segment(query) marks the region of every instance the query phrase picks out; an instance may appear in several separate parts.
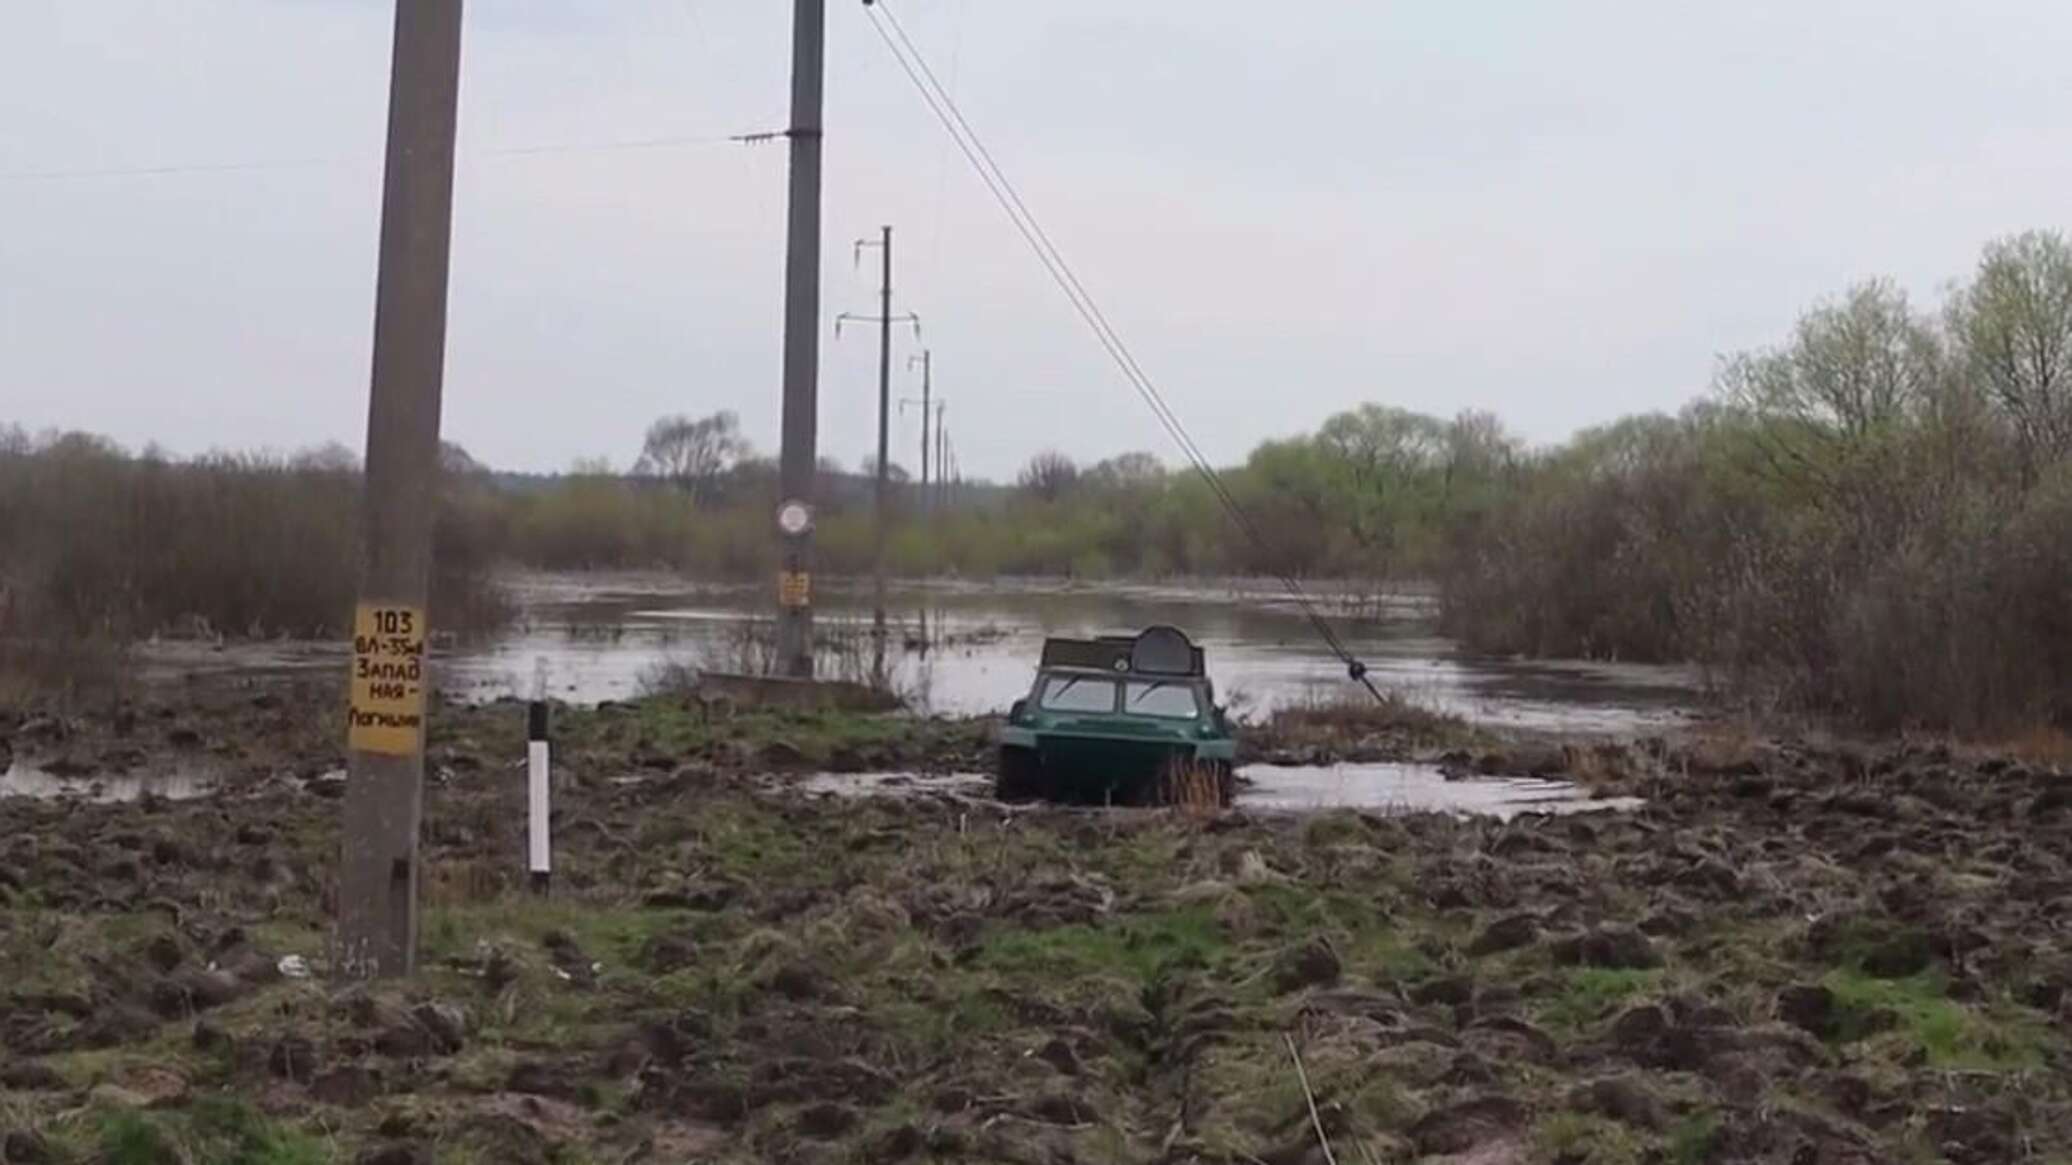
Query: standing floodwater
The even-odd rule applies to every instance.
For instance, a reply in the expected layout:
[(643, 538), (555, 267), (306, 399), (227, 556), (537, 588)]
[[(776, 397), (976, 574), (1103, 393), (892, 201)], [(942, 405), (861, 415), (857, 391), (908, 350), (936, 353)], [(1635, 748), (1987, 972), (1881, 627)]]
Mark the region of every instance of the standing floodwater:
[[(1353, 688), (1298, 609), (1277, 592), (1262, 588), (1012, 582), (996, 584), (942, 583), (894, 592), (892, 681), (919, 711), (949, 715), (995, 713), (1026, 693), (1045, 636), (1132, 632), (1160, 622), (1181, 627), (1207, 649), (1219, 695), (1239, 715), (1336, 698)], [(518, 628), (485, 645), (460, 649), (446, 661), (447, 691), (466, 699), (527, 694), (538, 658), (548, 659), (556, 698), (582, 703), (632, 696), (661, 667), (751, 670), (759, 662), (766, 597), (760, 590), (694, 586), (673, 580), (532, 576), (516, 587), (523, 614)], [(1435, 709), (1513, 728), (1611, 734), (1659, 730), (1682, 721), (1696, 700), (1694, 680), (1685, 669), (1562, 662), (1523, 662), (1468, 657), (1436, 632), (1435, 604), (1427, 594), (1391, 593), (1328, 603), (1336, 628), (1381, 683)], [(868, 594), (829, 588), (822, 600), (823, 622), (854, 637), (868, 617)], [(841, 666), (839, 642), (831, 666)]]

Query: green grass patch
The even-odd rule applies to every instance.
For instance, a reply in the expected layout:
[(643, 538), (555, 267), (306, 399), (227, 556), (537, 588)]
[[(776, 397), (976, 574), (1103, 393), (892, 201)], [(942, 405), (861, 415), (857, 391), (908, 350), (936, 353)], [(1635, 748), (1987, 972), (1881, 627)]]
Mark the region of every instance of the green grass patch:
[(1701, 1165), (1708, 1157), (1722, 1129), (1718, 1117), (1709, 1113), (1697, 1113), (1683, 1118), (1669, 1132), (1666, 1148), (1669, 1165)]
[(204, 1161), (216, 1165), (326, 1165), (333, 1157), (322, 1142), (265, 1118), (244, 1101), (225, 1097), (201, 1098), (179, 1113), (119, 1112), (100, 1117), (96, 1136), (100, 1161), (107, 1165), (187, 1165)]
[(1658, 969), (1569, 968), (1556, 972), (1557, 990), (1537, 1004), (1537, 1015), (1540, 1022), (1557, 1033), (1576, 1033), (1596, 1023), (1612, 1010), (1632, 999), (1656, 990), (1662, 982), (1663, 972)]
[(1648, 1147), (1639, 1136), (1625, 1126), (1601, 1117), (1570, 1112), (1557, 1112), (1541, 1118), (1533, 1127), (1532, 1138), (1537, 1159), (1569, 1165), (1637, 1165), (1647, 1158)]
[(981, 991), (963, 991), (947, 1002), (916, 1003), (902, 1000), (881, 1002), (873, 1008), (874, 1014), (913, 1052), (923, 1055), (949, 1055), (961, 1049), (968, 1040), (1008, 1030), (1014, 1026), (1015, 1019), (999, 1000)]
[(1266, 934), (1285, 939), (1320, 932), (1330, 935), (1351, 974), (1413, 983), (1429, 977), (1437, 970), (1433, 962), (1412, 940), (1417, 926), (1391, 916), (1372, 896), (1342, 891), (1320, 891), (1301, 885), (1264, 884), (1246, 888), (1245, 892), (1260, 911)]
[[(689, 757), (723, 742), (753, 751), (778, 742), (794, 747), (810, 762), (823, 762), (840, 750), (889, 744), (920, 731), (921, 723), (902, 715), (825, 710), (750, 709), (730, 716), (710, 717), (681, 699), (665, 695), (645, 698), (604, 710), (566, 709), (557, 720), (563, 745), (570, 749), (623, 748)], [(512, 723), (522, 728), (522, 717), (512, 717)]]
[(2045, 1024), (2011, 1006), (1976, 1009), (1948, 997), (1946, 975), (1936, 969), (1905, 979), (1887, 980), (1844, 969), (1823, 979), (1837, 1002), (1837, 1042), (1856, 1042), (1893, 1029), (1925, 1053), (1932, 1067), (1958, 1069), (2014, 1069), (2039, 1067), (2044, 1061)]
[(32, 907), (16, 907), (0, 913), (0, 934), (8, 938), (0, 947), (0, 977), (4, 977), (8, 990), (28, 993), (85, 991), (93, 983), (92, 962), (141, 961), (144, 948), (153, 937), (178, 933), (169, 918), (158, 912), (86, 915)]
[(1925, 966), (1933, 960), (1932, 944), (1927, 932), (1919, 927), (1894, 924), (1875, 919), (1844, 919), (1835, 924), (1831, 931), (1817, 935), (1814, 952), (1830, 965), (1843, 970), (1863, 972), (1891, 978), (1897, 970)]
[(1044, 976), (1119, 975), (1149, 985), (1181, 967), (1206, 967), (1229, 950), (1211, 911), (1186, 909), (1122, 917), (1099, 926), (1067, 926), (1038, 931), (1005, 931), (991, 936), (982, 947), (977, 963), (982, 968), (1023, 975)]
[(680, 923), (685, 916), (680, 911), (611, 906), (571, 899), (551, 899), (525, 895), (513, 895), (483, 902), (434, 907), (426, 910), (422, 931), (422, 953), (427, 961), (469, 955), (478, 942), (519, 942), (537, 947), (547, 934), (558, 931), (570, 936), (592, 959), (625, 966), (650, 938)]

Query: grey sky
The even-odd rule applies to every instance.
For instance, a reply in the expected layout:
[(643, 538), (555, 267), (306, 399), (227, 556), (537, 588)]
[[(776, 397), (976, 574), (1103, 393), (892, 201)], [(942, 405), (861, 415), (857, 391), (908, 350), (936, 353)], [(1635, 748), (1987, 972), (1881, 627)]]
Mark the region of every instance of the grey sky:
[[(2065, 226), (2072, 203), (2072, 6), (2056, 1), (1804, 0), (1788, 3), (1240, 3), (1233, 0), (891, 0), (1007, 170), (1205, 448), (1221, 460), (1369, 399), (1436, 413), (1487, 408), (1536, 441), (1636, 410), (1676, 407), (1705, 389), (1716, 353), (1776, 340), (1808, 302), (1867, 275), (1889, 274), (1927, 303), (1995, 234)], [(0, 67), (0, 421), (104, 431), (131, 445), (281, 449), (362, 438), (391, 5), (385, 0), (10, 0)], [(784, 156), (781, 144), (512, 155), (509, 150), (782, 128), (791, 6), (779, 0), (470, 0), (445, 431), (489, 463), (554, 470), (583, 455), (629, 462), (654, 415), (734, 408), (759, 447), (776, 446)], [(998, 477), (1046, 445), (1086, 457), (1168, 447), (896, 69), (855, 0), (831, 0), (825, 312), (872, 310), (873, 274), (852, 268), (848, 242), (887, 221), (899, 229), (901, 307), (922, 314), (965, 469)], [(874, 339), (828, 331), (823, 349), (822, 450), (852, 464), (874, 444)], [(125, 177), (38, 177), (58, 170), (278, 162), (255, 170)], [(912, 421), (895, 431), (897, 458), (915, 460)]]

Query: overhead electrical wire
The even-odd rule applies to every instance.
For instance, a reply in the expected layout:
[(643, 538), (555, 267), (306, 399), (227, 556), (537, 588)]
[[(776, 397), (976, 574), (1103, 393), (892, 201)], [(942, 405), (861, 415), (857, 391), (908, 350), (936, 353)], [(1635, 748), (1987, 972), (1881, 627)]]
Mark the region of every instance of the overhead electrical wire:
[[(1216, 497), (1232, 521), (1256, 547), (1263, 547), (1265, 538), (1117, 332), (957, 106), (885, 0), (863, 0), (874, 28), (921, 96), (1089, 329)], [(1276, 569), (1273, 573), (1353, 680), (1363, 685), (1377, 701), (1384, 699), (1368, 672), (1319, 611), (1299, 579)]]
[[(327, 159), (288, 159), (37, 170), (0, 171), (0, 182), (32, 182), (264, 172), (366, 165), (370, 167), (378, 164), (377, 160)], [(786, 137), (783, 130), (707, 136), (663, 136), (651, 138), (595, 142), (572, 142), (494, 148), (464, 153), (462, 157), (501, 158), (660, 150), (724, 144), (758, 144)]]

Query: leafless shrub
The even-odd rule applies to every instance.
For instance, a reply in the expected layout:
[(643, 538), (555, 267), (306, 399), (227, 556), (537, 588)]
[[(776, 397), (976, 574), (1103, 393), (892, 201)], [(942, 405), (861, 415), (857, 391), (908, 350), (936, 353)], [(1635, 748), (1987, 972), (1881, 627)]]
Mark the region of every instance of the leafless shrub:
[[(359, 580), (359, 474), (346, 453), (320, 453), (294, 459), (219, 455), (179, 462), (149, 452), (134, 458), (100, 437), (65, 433), (33, 441), (0, 443), (0, 545), (8, 548), (0, 573), (0, 633), (128, 641), (168, 631), (221, 636), (336, 635), (350, 616)], [(432, 605), (442, 627), (460, 630), (497, 620), (505, 612), (488, 576), (494, 540), (484, 532), (479, 496), (468, 479), (449, 477), (436, 524), (437, 558)]]

